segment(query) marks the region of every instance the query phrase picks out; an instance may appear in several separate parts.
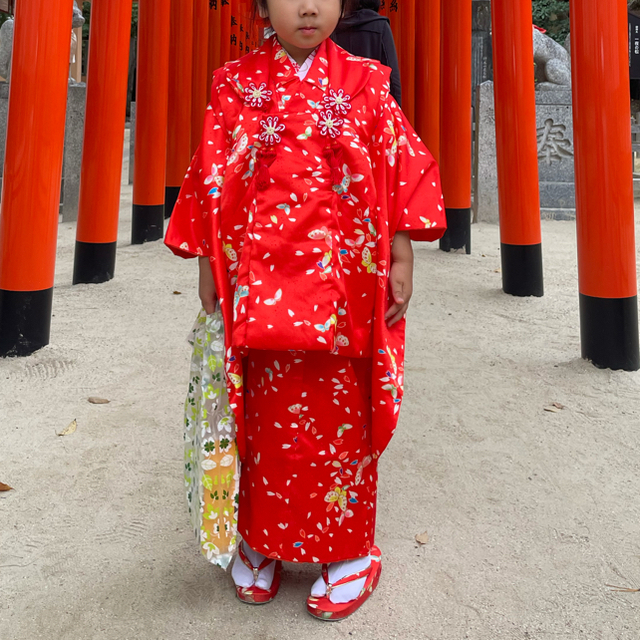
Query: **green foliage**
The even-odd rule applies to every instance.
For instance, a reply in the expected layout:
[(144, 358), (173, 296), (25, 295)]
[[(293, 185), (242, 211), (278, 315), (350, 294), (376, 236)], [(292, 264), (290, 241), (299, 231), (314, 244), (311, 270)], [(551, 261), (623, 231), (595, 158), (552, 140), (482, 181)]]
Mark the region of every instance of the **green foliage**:
[(548, 35), (563, 44), (570, 30), (569, 17), (569, 0), (533, 0), (533, 20), (534, 24), (547, 30)]
[(132, 37), (137, 37), (138, 17), (138, 3), (134, 1), (132, 11), (132, 28), (131, 33)]
[(0, 26), (7, 20), (12, 17), (9, 13), (1, 12), (0, 13)]
[(89, 28), (91, 8), (91, 3), (86, 1), (82, 3), (82, 9), (83, 15), (85, 22), (83, 26), (83, 40), (87, 40), (89, 36)]

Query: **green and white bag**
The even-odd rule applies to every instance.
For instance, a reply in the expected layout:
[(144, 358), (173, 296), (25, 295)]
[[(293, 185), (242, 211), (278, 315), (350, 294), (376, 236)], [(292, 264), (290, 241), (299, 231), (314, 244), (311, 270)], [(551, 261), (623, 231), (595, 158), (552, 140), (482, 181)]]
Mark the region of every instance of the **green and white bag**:
[(209, 316), (202, 309), (188, 339), (193, 348), (189, 388), (185, 404), (184, 440), (185, 444), (185, 482), (191, 522), (203, 553), (211, 563), (227, 568), (235, 552), (237, 544), (237, 518), (240, 469), (235, 430), (235, 417), (230, 406), (226, 387), (224, 367), (224, 326), (221, 312), (217, 310)]

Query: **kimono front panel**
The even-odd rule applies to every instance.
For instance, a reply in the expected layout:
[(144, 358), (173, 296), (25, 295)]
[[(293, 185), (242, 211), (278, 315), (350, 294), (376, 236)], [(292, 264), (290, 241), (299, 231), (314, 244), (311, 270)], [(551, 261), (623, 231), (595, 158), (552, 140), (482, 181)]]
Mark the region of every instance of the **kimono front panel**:
[[(221, 203), (224, 211), (241, 211), (240, 215), (222, 217), (222, 239), (234, 290), (232, 345), (241, 349), (260, 348), (328, 351), (346, 356), (369, 357), (372, 351), (372, 322), (376, 283), (376, 192), (367, 142), (375, 129), (370, 96), (364, 92), (364, 82), (350, 94), (334, 90), (328, 80), (327, 45), (322, 45), (305, 80), (299, 80), (283, 50), (275, 45), (268, 60), (258, 58), (231, 77), (231, 88), (244, 106), (232, 126), (234, 143), (225, 174), (225, 192), (241, 195), (239, 200)], [(337, 100), (343, 113), (341, 130), (327, 131), (325, 106)], [(266, 173), (268, 189), (257, 189), (256, 173)], [(246, 102), (246, 91), (259, 96), (270, 94), (272, 99)], [(266, 171), (261, 165), (261, 156), (270, 151), (273, 155)], [(350, 118), (350, 113), (367, 113), (370, 117)], [(358, 247), (358, 256), (349, 247)]]
[[(389, 330), (383, 316), (391, 303), (388, 288), (392, 238), (397, 230), (408, 230), (418, 239), (435, 240), (445, 231), (444, 212), (437, 165), (389, 94), (389, 70), (372, 62), (350, 56), (329, 40), (322, 44), (305, 81), (299, 81), (282, 48), (271, 38), (262, 48), (216, 72), (202, 142), (187, 173), (167, 234), (166, 243), (179, 255), (209, 255), (226, 326), (228, 386), (237, 421), (239, 450), (244, 455), (244, 428), (242, 355), (250, 348), (321, 350), (352, 357), (373, 357), (373, 456), (381, 455), (394, 431), (402, 397), (404, 346), (404, 320)], [(349, 105), (334, 104), (343, 123), (334, 139), (323, 106), (347, 96)], [(266, 171), (263, 157), (268, 141), (276, 149)], [(253, 97), (272, 92), (272, 101), (247, 100), (247, 90)], [(268, 189), (258, 189), (259, 178), (268, 180)]]
[(246, 407), (248, 428), (246, 442), (247, 449), (240, 480), (238, 530), (251, 548), (273, 558), (294, 562), (334, 562), (368, 555), (375, 540), (377, 489), (377, 461), (371, 456), (371, 374), (369, 358), (350, 358), (319, 351), (297, 352), (250, 349), (245, 368), (247, 382)]

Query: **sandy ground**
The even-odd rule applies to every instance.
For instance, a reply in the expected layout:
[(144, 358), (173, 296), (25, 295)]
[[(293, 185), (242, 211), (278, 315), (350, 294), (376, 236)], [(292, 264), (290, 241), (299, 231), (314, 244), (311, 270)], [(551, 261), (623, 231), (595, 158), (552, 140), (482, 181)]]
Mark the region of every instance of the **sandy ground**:
[[(175, 258), (159, 243), (133, 247), (129, 243), (131, 188), (124, 186), (116, 279), (103, 285), (71, 287), (74, 225), (60, 226), (51, 345), (29, 358), (0, 360), (0, 480), (16, 488), (0, 495), (0, 636), (1, 640), (170, 639), (246, 638), (264, 640), (310, 638), (473, 640), (577, 639), (638, 640), (640, 593), (613, 593), (605, 583), (640, 588), (640, 374), (598, 370), (580, 359), (574, 223), (544, 222), (546, 294), (543, 299), (514, 299), (501, 293), (498, 228), (475, 225), (473, 255), (446, 255), (429, 245), (417, 248), (416, 292), (410, 320), (407, 395), (399, 432), (381, 464), (378, 542), (385, 556), (381, 585), (364, 609), (342, 624), (324, 625), (306, 615), (303, 602), (316, 573), (312, 566), (286, 566), (281, 594), (269, 607), (249, 608), (236, 601), (229, 577), (200, 556), (189, 529), (183, 493), (181, 416), (189, 356), (185, 337), (198, 310), (195, 264)], [(76, 418), (78, 431), (63, 438), (55, 434)], [(88, 396), (107, 397), (111, 404), (90, 405)], [(567, 407), (556, 414), (543, 410), (554, 401)], [(413, 537), (427, 531), (429, 543), (419, 547)]]

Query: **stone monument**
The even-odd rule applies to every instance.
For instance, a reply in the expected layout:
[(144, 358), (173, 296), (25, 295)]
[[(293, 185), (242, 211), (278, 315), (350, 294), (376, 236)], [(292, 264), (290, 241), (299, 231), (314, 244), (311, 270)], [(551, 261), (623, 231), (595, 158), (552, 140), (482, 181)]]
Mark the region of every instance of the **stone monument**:
[(491, 31), (491, 11), (490, 0), (472, 0), (472, 79), (474, 95), (477, 86), (488, 80), (493, 79), (493, 65)]
[[(541, 215), (542, 219), (575, 220), (574, 158), (570, 54), (564, 47), (534, 28), (534, 58), (536, 65), (536, 125), (537, 129)], [(485, 82), (478, 88), (476, 104), (476, 139), (474, 161), (474, 205), (477, 220), (495, 223), (499, 222), (499, 214), (494, 99), (493, 82)]]

